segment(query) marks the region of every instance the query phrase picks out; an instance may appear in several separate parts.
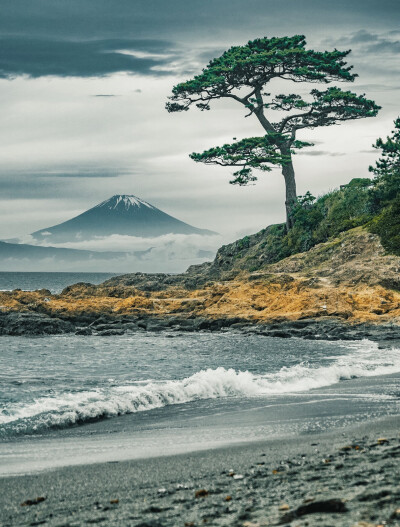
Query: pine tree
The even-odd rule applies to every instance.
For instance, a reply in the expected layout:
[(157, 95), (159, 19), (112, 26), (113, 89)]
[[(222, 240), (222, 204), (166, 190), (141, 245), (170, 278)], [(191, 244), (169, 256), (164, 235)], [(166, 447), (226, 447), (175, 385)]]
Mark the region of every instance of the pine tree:
[[(330, 83), (336, 81), (352, 82), (356, 77), (345, 60), (350, 51), (329, 51), (319, 52), (306, 48), (305, 36), (297, 35), (292, 37), (259, 38), (242, 46), (235, 46), (226, 51), (218, 58), (213, 59), (200, 73), (190, 80), (178, 84), (173, 88), (171, 97), (165, 108), (170, 112), (187, 111), (193, 104), (203, 111), (210, 110), (212, 102), (217, 99), (232, 99), (246, 108), (247, 116), (255, 116), (263, 129), (265, 135), (243, 139), (198, 153), (194, 153), (190, 156), (194, 161), (238, 168), (231, 183), (245, 185), (256, 180), (253, 169), (269, 171), (275, 166), (281, 166), (286, 188), (286, 223), (288, 230), (292, 224), (292, 212), (297, 200), (296, 183), (292, 157), (296, 150), (313, 144), (296, 139), (297, 132), (302, 129), (333, 125), (339, 122), (375, 116), (380, 108), (373, 101), (349, 91), (344, 91), (335, 86), (324, 90), (312, 89), (308, 99), (294, 92), (272, 96), (263, 90), (273, 79), (281, 79), (299, 83)], [(273, 112), (285, 112), (285, 116), (276, 122), (273, 118)]]

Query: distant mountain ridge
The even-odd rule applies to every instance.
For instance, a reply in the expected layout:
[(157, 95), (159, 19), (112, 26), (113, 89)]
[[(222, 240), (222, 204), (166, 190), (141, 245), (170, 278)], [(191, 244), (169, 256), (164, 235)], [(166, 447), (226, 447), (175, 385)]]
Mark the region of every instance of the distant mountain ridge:
[(113, 260), (125, 257), (129, 254), (124, 252), (98, 251), (83, 250), (64, 248), (46, 247), (24, 244), (12, 243), (0, 241), (0, 262), (7, 259), (23, 259), (35, 261), (51, 258), (56, 260), (74, 262), (72, 261), (97, 260)]
[(32, 236), (38, 241), (47, 241), (53, 243), (61, 243), (75, 241), (83, 241), (115, 234), (142, 237), (155, 237), (167, 234), (183, 234), (216, 235), (213, 231), (194, 227), (173, 217), (134, 195), (115, 195), (77, 216), (60, 224), (33, 232)]

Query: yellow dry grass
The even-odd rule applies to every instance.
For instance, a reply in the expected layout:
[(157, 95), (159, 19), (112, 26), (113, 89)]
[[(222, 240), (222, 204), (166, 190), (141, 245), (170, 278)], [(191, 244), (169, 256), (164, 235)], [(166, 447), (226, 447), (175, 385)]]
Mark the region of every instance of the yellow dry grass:
[(240, 317), (252, 321), (294, 320), (302, 318), (327, 316), (340, 318), (352, 322), (400, 322), (400, 293), (379, 286), (335, 287), (328, 285), (317, 288), (309, 288), (305, 280), (294, 280), (288, 284), (252, 282), (244, 278), (218, 284), (192, 291), (174, 289), (167, 291), (148, 293), (137, 291), (135, 295), (124, 298), (109, 296), (105, 292), (100, 296), (95, 296), (88, 292), (88, 296), (48, 295), (38, 292), (0, 292), (0, 310), (5, 311), (34, 311), (64, 318), (73, 318), (88, 314), (120, 316), (146, 314), (160, 317), (173, 315), (218, 318)]

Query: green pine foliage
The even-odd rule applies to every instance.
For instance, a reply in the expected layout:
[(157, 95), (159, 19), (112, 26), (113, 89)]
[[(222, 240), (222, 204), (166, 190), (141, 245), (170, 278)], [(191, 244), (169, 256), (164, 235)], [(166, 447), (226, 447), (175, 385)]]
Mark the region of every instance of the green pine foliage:
[(377, 162), (375, 167), (370, 166), (370, 172), (375, 174), (369, 202), (371, 210), (376, 214), (369, 226), (370, 230), (380, 236), (383, 245), (388, 252), (392, 254), (400, 255), (400, 118), (397, 118), (394, 123), (394, 129), (391, 136), (389, 136), (384, 140), (380, 138), (376, 141), (374, 147), (381, 150), (381, 157)]
[(400, 117), (394, 121), (394, 129), (391, 136), (389, 136), (384, 140), (379, 138), (373, 146), (377, 149), (382, 151), (381, 154), (382, 157), (377, 161), (375, 166), (370, 166), (369, 169), (375, 176), (373, 189), (371, 193), (371, 207), (374, 212), (378, 212), (393, 200), (398, 195), (400, 187)]
[(346, 121), (376, 116), (380, 108), (375, 102), (366, 98), (364, 94), (358, 94), (332, 86), (323, 90), (313, 89), (304, 97), (296, 93), (272, 94), (265, 91), (271, 82), (277, 79), (288, 81), (291, 90), (294, 84), (303, 82), (324, 85), (334, 82), (352, 82), (356, 77), (347, 61), (350, 50), (316, 51), (308, 48), (303, 34), (290, 37), (259, 38), (241, 46), (233, 46), (219, 57), (212, 60), (198, 75), (174, 86), (165, 108), (171, 113), (186, 111), (194, 106), (203, 111), (209, 111), (217, 99), (230, 99), (239, 103), (246, 112), (246, 117), (252, 116), (257, 119), (263, 130), (263, 136), (248, 138), (208, 149), (200, 153), (192, 153), (190, 157), (197, 162), (239, 168), (233, 174), (232, 184), (245, 185), (257, 181), (257, 173), (270, 172), (272, 168), (281, 167), (286, 189), (285, 205), (287, 216), (286, 221), (287, 229), (291, 229), (297, 193), (292, 156), (297, 149), (313, 145), (297, 139), (297, 133), (302, 130), (335, 125)]
[[(258, 179), (252, 172), (252, 169), (257, 168), (260, 170), (268, 172), (272, 170), (271, 166), (281, 166), (290, 163), (290, 155), (284, 155), (280, 152), (278, 147), (279, 141), (277, 136), (281, 136), (281, 140), (285, 140), (283, 134), (271, 133), (261, 137), (256, 137), (246, 138), (231, 144), (225, 144), (221, 147), (214, 147), (201, 153), (194, 153), (190, 154), (191, 159), (197, 162), (201, 162), (207, 164), (217, 164), (223, 166), (234, 166), (241, 167), (239, 170), (233, 173), (234, 177), (230, 182), (233, 184), (246, 185), (250, 182)], [(312, 144), (307, 142), (296, 140), (291, 147), (291, 153), (298, 149), (308, 146), (312, 146)]]
[(180, 83), (173, 88), (171, 99), (172, 103), (167, 103), (167, 110), (171, 112), (188, 110), (192, 103), (202, 110), (210, 110), (210, 101), (224, 97), (234, 96), (236, 89), (261, 87), (276, 77), (294, 81), (312, 82), (353, 81), (357, 75), (351, 72), (353, 66), (348, 66), (345, 60), (350, 51), (329, 51), (319, 52), (306, 48), (305, 35), (296, 35), (291, 37), (266, 37), (253, 40), (242, 46), (233, 46), (219, 57), (214, 59), (204, 68), (202, 72), (190, 80)]

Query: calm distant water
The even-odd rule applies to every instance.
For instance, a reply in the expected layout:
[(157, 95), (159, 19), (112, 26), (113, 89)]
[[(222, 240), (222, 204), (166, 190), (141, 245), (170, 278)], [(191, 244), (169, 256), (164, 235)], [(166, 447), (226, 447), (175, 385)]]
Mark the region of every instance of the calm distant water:
[(111, 273), (99, 273), (61, 272), (0, 272), (0, 291), (18, 289), (30, 291), (40, 289), (47, 289), (54, 293), (60, 293), (66, 286), (79, 282), (86, 282), (94, 284), (98, 284), (116, 275)]
[(399, 413), (400, 350), (380, 350), (371, 342), (332, 342), (271, 338), (230, 333), (212, 334), (203, 333), (183, 335), (139, 333), (117, 337), (80, 336), (70, 335), (32, 338), (0, 337), (0, 458), (3, 472), (18, 473), (61, 465), (165, 454), (253, 440), (325, 430)]

